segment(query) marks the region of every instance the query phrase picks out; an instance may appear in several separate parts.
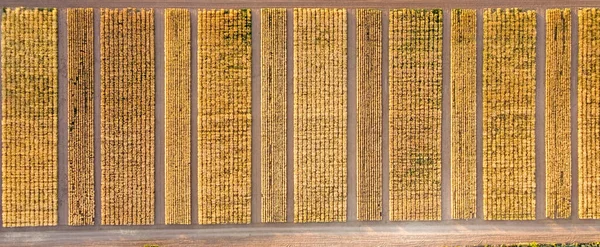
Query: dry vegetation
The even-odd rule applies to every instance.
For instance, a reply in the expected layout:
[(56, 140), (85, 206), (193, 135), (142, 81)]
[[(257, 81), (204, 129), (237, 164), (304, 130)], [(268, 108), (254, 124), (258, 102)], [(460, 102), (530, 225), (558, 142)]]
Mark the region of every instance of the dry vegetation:
[(294, 9), (294, 176), (294, 222), (346, 222), (347, 192), (347, 45), (347, 15), (345, 9)]
[(57, 179), (57, 132), (58, 70), (57, 9), (41, 9), (7, 8), (2, 15), (2, 168), (2, 206), (3, 226), (8, 227), (57, 225)]
[(357, 26), (356, 30), (357, 56), (356, 62), (357, 72), (357, 171), (357, 220), (382, 220), (382, 151), (381, 147), (382, 139), (382, 104), (381, 100), (382, 90), (381, 72), (382, 66), (382, 52), (381, 11), (374, 9), (358, 9), (356, 12)]
[(93, 18), (93, 8), (73, 8), (67, 10), (68, 65), (69, 109), (68, 156), (69, 161), (68, 170), (68, 197), (69, 225), (94, 225), (95, 202), (94, 198), (95, 194), (94, 189), (94, 41)]
[(198, 215), (200, 224), (241, 223), (250, 223), (251, 185), (251, 11), (246, 9), (234, 9), (230, 10), (198, 10), (198, 17), (198, 41), (198, 194)]
[(286, 161), (286, 79), (287, 73), (286, 68), (287, 54), (286, 45), (287, 33), (286, 8), (278, 9), (261, 9), (261, 117), (261, 188), (262, 222), (286, 222), (286, 196), (287, 192)]
[(600, 39), (600, 9), (596, 8), (585, 8), (579, 10), (578, 16), (579, 20), (578, 33), (579, 33), (578, 76), (578, 143), (579, 161), (578, 165), (579, 195), (579, 218), (584, 219), (600, 219), (600, 142), (600, 67), (600, 50), (598, 46)]
[(451, 154), (451, 213), (453, 219), (470, 219), (475, 218), (476, 214), (476, 121), (476, 41), (477, 14), (475, 9), (453, 9), (451, 19), (451, 122), (451, 141), (452, 145)]
[(486, 9), (484, 13), (483, 88), (483, 146), (484, 218), (488, 220), (535, 220), (535, 137), (534, 133), (535, 113), (535, 80), (536, 12), (517, 9)]
[(154, 155), (155, 93), (154, 12), (150, 9), (102, 9), (100, 25), (101, 71), (101, 173), (102, 179), (101, 186), (102, 196), (101, 203), (102, 225), (150, 225), (154, 223)]
[(390, 174), (390, 220), (441, 220), (441, 106), (442, 84), (442, 11), (438, 9), (429, 10), (413, 9), (390, 10), (389, 53), (389, 88)]
[(190, 12), (186, 9), (165, 9), (165, 24), (164, 40), (165, 64), (165, 180), (165, 218), (166, 224), (191, 224), (191, 174), (190, 170), (191, 156), (190, 88), (191, 78), (190, 58), (191, 46)]
[(546, 93), (545, 125), (546, 171), (546, 217), (554, 219), (559, 218), (566, 219), (571, 217), (571, 139), (570, 108), (571, 40), (571, 14), (570, 9), (548, 9), (546, 13)]

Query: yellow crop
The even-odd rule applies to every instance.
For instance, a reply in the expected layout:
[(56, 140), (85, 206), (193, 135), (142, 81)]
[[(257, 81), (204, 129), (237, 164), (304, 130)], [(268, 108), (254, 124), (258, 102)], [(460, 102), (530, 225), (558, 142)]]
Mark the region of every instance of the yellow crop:
[(198, 216), (200, 224), (241, 223), (250, 223), (251, 205), (251, 58), (251, 11), (246, 9), (234, 9), (230, 10), (198, 10), (198, 159)]
[(382, 132), (382, 105), (381, 99), (382, 93), (381, 89), (382, 85), (381, 77), (382, 61), (381, 55), (382, 51), (381, 11), (373, 9), (357, 9), (356, 13), (357, 25), (356, 31), (357, 55), (356, 63), (357, 73), (357, 145), (357, 216), (358, 220), (382, 220), (382, 158), (381, 154)]
[(261, 132), (261, 188), (262, 222), (286, 222), (286, 196), (287, 192), (286, 161), (286, 80), (287, 73), (286, 68), (287, 54), (286, 56), (287, 23), (286, 9), (261, 9), (261, 16)]
[(535, 100), (536, 72), (535, 68), (536, 26), (536, 12), (516, 9), (486, 9), (484, 13), (483, 84), (483, 146), (484, 218), (488, 220), (535, 220), (535, 191), (536, 187), (535, 172), (535, 136), (534, 132), (535, 114)]
[(57, 224), (57, 202), (58, 198), (57, 181), (57, 130), (58, 76), (57, 9), (47, 9), (6, 8), (2, 16), (2, 163), (2, 204), (3, 226), (7, 227), (28, 226), (45, 226)]
[(150, 9), (102, 9), (100, 26), (101, 78), (101, 174), (102, 178), (101, 187), (102, 196), (101, 202), (102, 225), (150, 225), (154, 223), (154, 157), (155, 91), (154, 12)]
[(68, 199), (69, 225), (93, 225), (95, 209), (94, 190), (94, 49), (93, 8), (69, 8), (67, 12), (68, 63), (69, 110), (68, 155), (69, 160), (68, 175)]
[(451, 19), (451, 122), (451, 141), (452, 145), (451, 154), (451, 213), (453, 219), (471, 219), (476, 217), (476, 102), (476, 25), (477, 15), (475, 9), (453, 9)]
[(346, 222), (347, 194), (347, 48), (347, 14), (345, 9), (294, 9), (294, 153), (294, 222)]
[(554, 219), (559, 218), (568, 219), (571, 215), (571, 148), (570, 99), (571, 47), (571, 14), (570, 9), (547, 9), (546, 14), (546, 101), (545, 118), (546, 178), (546, 217)]
[(600, 9), (596, 8), (585, 8), (579, 10), (578, 16), (579, 20), (578, 33), (579, 33), (578, 76), (578, 155), (579, 162), (578, 164), (579, 198), (579, 219), (600, 219), (600, 142), (600, 96), (600, 50), (598, 46), (598, 42), (600, 38)]
[(190, 94), (191, 73), (190, 62), (191, 43), (190, 34), (190, 12), (186, 9), (165, 9), (164, 49), (165, 53), (165, 160), (165, 224), (191, 224), (191, 195), (190, 166), (191, 160)]
[(399, 9), (390, 11), (389, 38), (389, 122), (390, 191), (389, 197), (390, 220), (441, 220), (441, 107), (442, 85), (442, 25), (443, 15), (441, 10)]

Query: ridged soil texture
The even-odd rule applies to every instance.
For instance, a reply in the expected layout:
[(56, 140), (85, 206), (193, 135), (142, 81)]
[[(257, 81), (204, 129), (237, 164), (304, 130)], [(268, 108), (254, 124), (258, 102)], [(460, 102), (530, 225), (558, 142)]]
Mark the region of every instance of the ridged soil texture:
[(389, 28), (389, 155), (390, 162), (389, 187), (390, 221), (421, 220), (441, 220), (441, 122), (442, 70), (442, 27), (443, 17), (442, 10), (436, 9), (427, 10), (421, 9), (399, 9), (390, 11)]
[(287, 63), (286, 47), (287, 31), (287, 21), (286, 9), (282, 8), (261, 9), (261, 194), (262, 222), (286, 222), (287, 167), (286, 162), (286, 113), (286, 81), (287, 73), (286, 69)]
[(68, 68), (68, 125), (68, 211), (68, 225), (93, 225), (95, 212), (94, 169), (94, 47), (93, 8), (73, 8), (67, 10)]
[(198, 168), (198, 220), (199, 224), (250, 223), (251, 205), (251, 58), (251, 11), (247, 9), (198, 10)]
[(536, 12), (531, 10), (509, 9), (484, 9), (483, 44), (483, 205), (484, 220), (535, 220), (536, 191), (535, 136), (534, 132), (535, 126), (536, 62)]
[(2, 147), (2, 214), (4, 227), (37, 226), (57, 225), (58, 207), (58, 185), (57, 162), (58, 126), (57, 122), (58, 112), (58, 54), (57, 9), (5, 8), (2, 17)]
[(150, 225), (154, 223), (154, 172), (155, 158), (154, 153), (155, 145), (155, 64), (154, 41), (154, 12), (150, 9), (131, 9), (101, 9), (100, 23), (101, 91), (101, 210), (103, 225)]
[(347, 194), (347, 30), (347, 13), (345, 9), (294, 9), (294, 28), (293, 32), (294, 56), (294, 190), (294, 222), (346, 222)]

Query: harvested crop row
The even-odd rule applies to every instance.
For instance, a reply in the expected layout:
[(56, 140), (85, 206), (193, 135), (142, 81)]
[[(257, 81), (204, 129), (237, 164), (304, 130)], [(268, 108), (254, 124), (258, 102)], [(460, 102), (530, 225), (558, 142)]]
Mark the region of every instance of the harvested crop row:
[(198, 215), (200, 224), (240, 223), (250, 223), (251, 205), (251, 57), (251, 12), (247, 9), (234, 9), (230, 10), (198, 10), (198, 34), (203, 35), (198, 38), (198, 202)]
[(191, 46), (191, 27), (190, 14), (188, 9), (165, 9), (165, 33), (164, 37), (165, 67), (165, 177), (165, 218), (166, 224), (191, 224), (191, 173), (190, 169), (191, 159), (191, 139), (190, 104), (191, 62), (190, 58)]
[(585, 8), (579, 10), (579, 20), (578, 31), (579, 35), (578, 74), (578, 149), (579, 164), (578, 166), (579, 196), (579, 219), (600, 219), (600, 173), (600, 120), (600, 79), (600, 50), (597, 45), (600, 40), (600, 9), (596, 8)]
[(347, 18), (345, 9), (294, 9), (294, 167), (294, 222), (346, 222), (347, 194), (347, 58)]
[(473, 219), (476, 215), (476, 132), (476, 41), (477, 14), (475, 9), (453, 9), (451, 19), (451, 119), (452, 123), (451, 128), (451, 213), (453, 219)]
[(390, 11), (389, 52), (390, 59), (389, 76), (389, 113), (390, 149), (390, 193), (389, 197), (390, 209), (390, 220), (441, 220), (441, 106), (442, 84), (442, 25), (443, 15), (441, 10), (399, 9)]
[(2, 17), (2, 174), (2, 204), (3, 226), (8, 227), (57, 225), (58, 192), (57, 187), (57, 150), (58, 70), (57, 9), (49, 9), (5, 8)]
[(358, 9), (356, 13), (357, 25), (356, 35), (357, 43), (357, 57), (356, 61), (357, 75), (357, 172), (357, 216), (358, 220), (370, 221), (382, 219), (382, 151), (381, 147), (382, 139), (382, 112), (381, 91), (382, 83), (381, 78), (382, 60), (381, 56), (382, 50), (381, 11), (373, 9)]
[(286, 69), (287, 59), (286, 53), (287, 21), (286, 9), (261, 9), (261, 113), (261, 188), (262, 222), (286, 222), (286, 196), (287, 192), (286, 161), (286, 80), (287, 73)]
[(69, 99), (68, 108), (69, 121), (68, 144), (68, 179), (69, 225), (93, 225), (95, 209), (94, 174), (94, 49), (93, 8), (74, 8), (67, 10), (68, 65), (68, 83)]
[(535, 121), (535, 100), (536, 72), (535, 68), (536, 26), (536, 12), (517, 9), (486, 9), (484, 13), (483, 88), (483, 147), (484, 219), (489, 220), (530, 220), (535, 219), (535, 143), (534, 125)]
[(100, 25), (101, 71), (101, 173), (102, 179), (101, 186), (102, 196), (101, 203), (102, 225), (142, 225), (154, 223), (154, 129), (155, 114), (154, 14), (153, 10), (139, 9), (102, 9)]
[(546, 217), (554, 219), (559, 218), (565, 219), (571, 217), (571, 141), (570, 106), (571, 42), (571, 14), (570, 9), (547, 9), (546, 14), (546, 101), (545, 118), (546, 178)]

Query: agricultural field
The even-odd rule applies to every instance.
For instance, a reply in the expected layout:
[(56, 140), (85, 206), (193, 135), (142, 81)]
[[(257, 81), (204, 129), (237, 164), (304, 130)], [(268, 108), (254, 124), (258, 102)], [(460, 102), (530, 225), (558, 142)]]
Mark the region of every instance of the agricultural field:
[(94, 198), (95, 194), (94, 187), (94, 60), (94, 50), (93, 9), (89, 8), (67, 9), (68, 62), (68, 66), (69, 116), (68, 148), (69, 166), (68, 171), (69, 225), (94, 225), (95, 203)]
[(395, 221), (418, 220), (441, 220), (441, 122), (442, 70), (442, 29), (443, 15), (440, 9), (425, 10), (421, 9), (399, 9), (390, 11), (389, 34), (389, 164), (389, 196), (390, 220)]
[(547, 9), (546, 15), (546, 97), (545, 120), (546, 174), (546, 217), (553, 219), (568, 219), (571, 215), (571, 118), (570, 96), (571, 88), (570, 84), (571, 64), (571, 14), (570, 9)]
[(247, 9), (234, 9), (230, 10), (198, 10), (198, 34), (203, 34), (198, 39), (198, 169), (198, 223), (203, 224), (250, 223), (251, 203), (251, 63), (251, 12)]
[(578, 44), (579, 48), (578, 57), (578, 131), (578, 154), (579, 161), (578, 165), (579, 197), (579, 218), (584, 219), (600, 219), (600, 176), (600, 123), (598, 120), (600, 117), (600, 87), (598, 86), (600, 82), (600, 50), (597, 43), (600, 39), (600, 9), (589, 8), (579, 9), (578, 17), (579, 23), (578, 29), (579, 37)]
[(167, 224), (191, 224), (191, 219), (191, 111), (191, 100), (190, 95), (191, 85), (191, 27), (190, 12), (186, 9), (166, 9), (164, 13), (165, 17), (164, 47), (165, 61), (165, 179), (165, 220)]
[(357, 198), (357, 219), (364, 221), (382, 220), (382, 144), (382, 82), (381, 78), (382, 62), (382, 52), (381, 11), (373, 9), (357, 9), (356, 14), (356, 38), (357, 96)]
[(451, 17), (451, 118), (452, 123), (451, 134), (452, 143), (451, 158), (451, 177), (452, 219), (473, 219), (476, 215), (476, 199), (477, 195), (476, 184), (476, 71), (476, 48), (477, 14), (475, 9), (453, 9)]
[(535, 65), (536, 29), (536, 12), (531, 10), (509, 9), (486, 9), (484, 13), (483, 40), (483, 181), (483, 211), (485, 220), (535, 220), (536, 191), (535, 136), (534, 132), (536, 77)]
[(58, 116), (58, 47), (57, 9), (49, 9), (5, 8), (2, 14), (2, 183), (2, 218), (4, 227), (40, 226), (56, 225), (58, 218), (58, 176), (57, 172)]
[(286, 9), (273, 9), (261, 9), (261, 130), (261, 212), (262, 222), (286, 222), (287, 199), (286, 130), (287, 107), (286, 94), (286, 82), (287, 72), (286, 68), (287, 54), (287, 18)]
[(294, 222), (345, 222), (347, 217), (347, 87), (347, 13), (345, 9), (303, 9), (295, 8), (294, 15), (293, 43), (294, 47), (294, 161)]
[(100, 24), (101, 88), (101, 219), (102, 225), (154, 225), (154, 192), (155, 96), (154, 10), (150, 9), (101, 9)]

